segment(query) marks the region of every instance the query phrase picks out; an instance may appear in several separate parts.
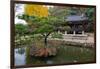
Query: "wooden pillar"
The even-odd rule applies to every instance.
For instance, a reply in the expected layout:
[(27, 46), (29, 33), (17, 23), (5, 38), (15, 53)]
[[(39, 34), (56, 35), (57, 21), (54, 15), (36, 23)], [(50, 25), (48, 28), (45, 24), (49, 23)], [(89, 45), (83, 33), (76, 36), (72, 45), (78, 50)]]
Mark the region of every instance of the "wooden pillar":
[(82, 31), (82, 35), (84, 35), (84, 31)]
[(84, 34), (84, 33), (86, 26), (84, 23), (84, 21), (82, 25), (84, 26), (82, 26), (83, 28), (82, 34)]
[[(73, 35), (77, 34), (76, 33), (75, 29), (73, 32)], [(75, 23), (74, 25), (74, 30), (75, 28)]]
[(65, 35), (67, 35), (67, 31), (65, 31)]
[(58, 33), (60, 34), (61, 33), (58, 29)]
[(74, 29), (73, 34), (74, 36), (76, 33)]

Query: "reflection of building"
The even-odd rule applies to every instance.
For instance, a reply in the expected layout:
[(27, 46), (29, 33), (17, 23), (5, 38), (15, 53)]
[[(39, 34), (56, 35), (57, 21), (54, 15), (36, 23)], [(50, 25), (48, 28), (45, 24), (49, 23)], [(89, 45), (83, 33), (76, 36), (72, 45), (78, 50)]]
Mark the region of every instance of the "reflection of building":
[(66, 22), (67, 20), (68, 24), (71, 28), (71, 31), (70, 29), (69, 33), (74, 34), (84, 34), (85, 30), (86, 32), (86, 27), (88, 23), (88, 18), (86, 16), (82, 15), (71, 15), (66, 17)]

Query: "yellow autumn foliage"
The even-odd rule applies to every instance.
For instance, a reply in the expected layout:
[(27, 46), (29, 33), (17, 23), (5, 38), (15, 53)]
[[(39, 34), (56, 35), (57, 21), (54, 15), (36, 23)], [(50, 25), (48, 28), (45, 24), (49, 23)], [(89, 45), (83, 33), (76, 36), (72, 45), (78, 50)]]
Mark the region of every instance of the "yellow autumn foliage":
[(48, 8), (46, 6), (40, 5), (28, 4), (26, 4), (24, 8), (25, 15), (26, 14), (32, 16), (47, 17), (48, 15)]

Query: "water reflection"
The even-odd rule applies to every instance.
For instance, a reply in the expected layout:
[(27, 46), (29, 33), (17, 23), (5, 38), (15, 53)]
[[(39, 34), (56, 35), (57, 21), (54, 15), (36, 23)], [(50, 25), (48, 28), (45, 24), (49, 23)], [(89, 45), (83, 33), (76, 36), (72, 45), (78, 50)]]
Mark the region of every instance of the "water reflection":
[(17, 52), (15, 53), (18, 53), (22, 55), (25, 53), (25, 48), (19, 48)]
[(49, 60), (47, 60), (46, 63), (49, 64), (53, 64), (53, 61)]
[(16, 48), (15, 51), (15, 65), (25, 65), (26, 63), (26, 57), (25, 48)]
[(60, 47), (56, 56), (52, 57), (43, 58), (35, 57), (29, 55), (29, 47), (17, 48), (15, 48), (15, 65), (18, 65), (16, 66), (20, 65), (33, 64), (38, 64), (36, 65), (41, 64), (53, 64), (66, 62), (67, 63), (72, 63), (70, 62), (75, 63), (82, 61), (82, 62), (93, 61), (94, 60), (94, 56), (93, 58), (94, 55), (95, 57), (94, 52), (92, 49), (86, 48), (77, 47), (69, 46), (62, 46), (64, 47), (60, 46), (58, 47)]

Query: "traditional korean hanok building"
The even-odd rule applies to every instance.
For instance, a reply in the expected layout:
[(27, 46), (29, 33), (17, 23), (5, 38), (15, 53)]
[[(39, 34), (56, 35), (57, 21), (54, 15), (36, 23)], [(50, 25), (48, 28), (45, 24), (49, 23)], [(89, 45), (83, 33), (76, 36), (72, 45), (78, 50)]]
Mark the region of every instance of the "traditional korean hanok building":
[(66, 19), (68, 25), (70, 26), (71, 30), (68, 32), (71, 34), (75, 34), (73, 35), (78, 34), (84, 34), (85, 33), (88, 22), (88, 17), (87, 17), (83, 15), (69, 15), (71, 16), (67, 16)]

